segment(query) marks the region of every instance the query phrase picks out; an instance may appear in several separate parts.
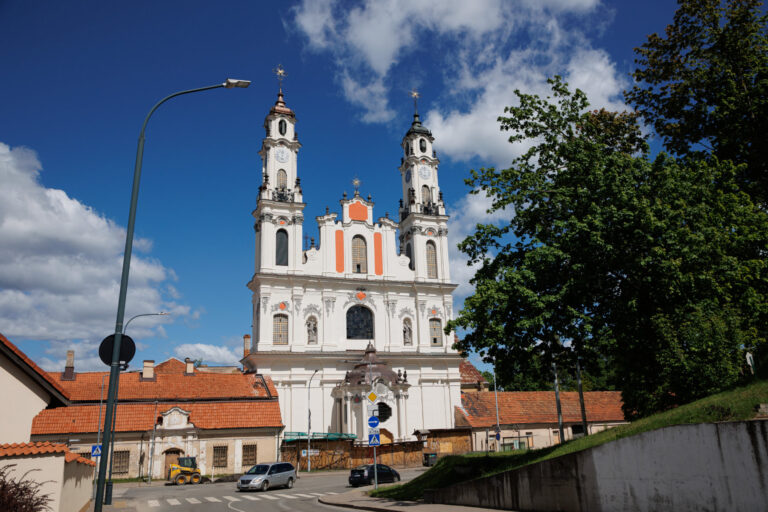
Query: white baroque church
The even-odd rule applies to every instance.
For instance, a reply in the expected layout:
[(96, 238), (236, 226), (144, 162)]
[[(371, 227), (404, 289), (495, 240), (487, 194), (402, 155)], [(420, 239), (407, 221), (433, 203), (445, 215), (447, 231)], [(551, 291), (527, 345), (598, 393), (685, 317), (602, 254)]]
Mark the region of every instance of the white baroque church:
[(242, 360), (247, 369), (269, 375), (277, 387), (285, 432), (353, 434), (359, 442), (368, 443), (367, 407), (371, 381), (380, 401), (390, 406), (392, 416), (381, 424), (381, 443), (415, 440), (414, 431), (454, 427), (454, 408), (461, 405), (460, 355), (452, 348), (453, 335), (445, 335), (443, 328), (453, 314), (448, 251), (447, 217), (438, 182), (438, 164), (431, 132), (421, 124), (417, 110), (411, 126), (402, 140), (399, 172), (402, 190), (398, 221), (386, 217), (374, 218), (372, 198), (363, 199), (358, 191), (340, 201), (341, 213), (327, 211), (318, 218), (320, 245), (302, 250), (305, 203), (298, 170), (299, 142), (296, 133), (296, 114), (286, 105), (282, 89), (264, 121), (266, 133), (259, 153), (262, 159), (262, 182), (255, 211), (255, 272), (248, 285), (252, 293), (253, 317), (251, 353)]

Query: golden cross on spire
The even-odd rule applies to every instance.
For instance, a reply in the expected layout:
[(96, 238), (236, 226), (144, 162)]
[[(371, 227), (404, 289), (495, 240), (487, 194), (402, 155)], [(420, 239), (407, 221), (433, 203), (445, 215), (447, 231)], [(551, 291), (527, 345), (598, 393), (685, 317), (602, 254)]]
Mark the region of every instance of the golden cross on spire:
[(420, 94), (415, 88), (409, 93), (412, 98), (413, 98), (414, 102), (414, 108), (416, 113), (418, 112), (417, 103), (419, 96), (420, 98)]
[(280, 91), (282, 91), (282, 82), (285, 77), (287, 77), (287, 74), (281, 64), (277, 64), (279, 65), (274, 69), (273, 68), (273, 73), (277, 76), (279, 84)]
[(355, 196), (359, 195), (359, 187), (361, 183), (362, 182), (358, 179), (360, 178), (355, 177), (352, 181), (355, 191)]

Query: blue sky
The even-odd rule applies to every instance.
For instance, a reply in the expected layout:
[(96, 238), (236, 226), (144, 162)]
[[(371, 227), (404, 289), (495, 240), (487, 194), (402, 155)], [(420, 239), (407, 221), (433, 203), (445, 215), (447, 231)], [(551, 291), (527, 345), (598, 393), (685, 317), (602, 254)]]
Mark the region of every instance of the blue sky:
[[(305, 234), (316, 235), (315, 217), (329, 207), (336, 211), (343, 191), (351, 192), (353, 176), (362, 179), (361, 193), (373, 195), (376, 217), (396, 213), (400, 191), (399, 142), (410, 124), (413, 106), (407, 91), (419, 89), (422, 119), (435, 135), (444, 197), (452, 217), (449, 235), (453, 246), (485, 217), (485, 200), (468, 196), (463, 180), (471, 167), (504, 166), (524, 148), (508, 145), (495, 120), (514, 99), (513, 89), (545, 94), (545, 78), (557, 73), (587, 92), (594, 106), (620, 109), (633, 66), (633, 48), (671, 21), (675, 5), (670, 1), (528, 0), (517, 1), (399, 0), (277, 2), (225, 1), (38, 2), (3, 0), (0, 11), (0, 331), (47, 369), (61, 369), (66, 349), (75, 348), (77, 370), (103, 369), (96, 352), (100, 340), (114, 330), (121, 260), (138, 132), (146, 112), (157, 100), (174, 91), (219, 83), (229, 76), (254, 81), (249, 89), (217, 90), (176, 98), (157, 111), (148, 129), (126, 316), (169, 310), (172, 316), (139, 318), (127, 330), (140, 346), (132, 367), (144, 359), (200, 357), (212, 364), (236, 362), (241, 353), (242, 335), (251, 332), (251, 298), (246, 286), (254, 266), (253, 210), (260, 181), (259, 150), (265, 116), (278, 90), (272, 70), (281, 63), (289, 73), (284, 85), (287, 103), (298, 114), (299, 168), (305, 199)], [(451, 259), (457, 306), (470, 290), (471, 271), (454, 248)]]

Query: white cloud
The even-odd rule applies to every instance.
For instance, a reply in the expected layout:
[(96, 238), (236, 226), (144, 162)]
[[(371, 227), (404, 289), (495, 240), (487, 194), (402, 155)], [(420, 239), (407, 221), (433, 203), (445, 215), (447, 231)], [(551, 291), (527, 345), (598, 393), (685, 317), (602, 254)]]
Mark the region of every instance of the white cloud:
[[(52, 357), (42, 361), (45, 367), (58, 370), (63, 367), (64, 354), (68, 348), (75, 348), (80, 365), (93, 369), (97, 344), (114, 329), (125, 236), (125, 230), (78, 200), (69, 197), (64, 191), (44, 187), (39, 180), (42, 166), (33, 151), (0, 143), (0, 283), (0, 330), (10, 339), (49, 340), (53, 342), (46, 351)], [(162, 291), (176, 276), (158, 261), (141, 254), (151, 249), (150, 240), (136, 239), (127, 299), (126, 320), (138, 313), (168, 311), (176, 317), (188, 315), (191, 309)], [(157, 326), (172, 321), (172, 317), (148, 317), (131, 323), (129, 335), (163, 335)]]
[(183, 359), (187, 357), (191, 359), (201, 359), (206, 364), (214, 363), (225, 364), (237, 364), (243, 355), (238, 355), (234, 350), (221, 346), (199, 343), (193, 343), (191, 344), (183, 344), (174, 348), (174, 352), (179, 358)]

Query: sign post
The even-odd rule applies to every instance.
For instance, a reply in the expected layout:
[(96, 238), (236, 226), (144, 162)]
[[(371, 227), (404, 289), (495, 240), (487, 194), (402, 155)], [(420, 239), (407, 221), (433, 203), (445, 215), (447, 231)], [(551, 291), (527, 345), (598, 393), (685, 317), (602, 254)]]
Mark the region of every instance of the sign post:
[(369, 362), (369, 378), (371, 382), (371, 391), (367, 396), (367, 398), (371, 404), (369, 407), (370, 416), (368, 420), (369, 427), (369, 446), (373, 446), (374, 462), (374, 475), (375, 489), (378, 489), (378, 477), (377, 458), (376, 447), (380, 445), (380, 432), (378, 427), (379, 423), (378, 414), (378, 409), (376, 406), (376, 402), (378, 397), (373, 390), (373, 381), (371, 373), (371, 367)]

